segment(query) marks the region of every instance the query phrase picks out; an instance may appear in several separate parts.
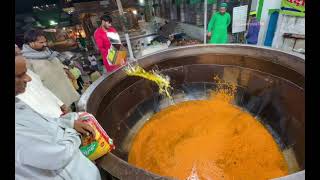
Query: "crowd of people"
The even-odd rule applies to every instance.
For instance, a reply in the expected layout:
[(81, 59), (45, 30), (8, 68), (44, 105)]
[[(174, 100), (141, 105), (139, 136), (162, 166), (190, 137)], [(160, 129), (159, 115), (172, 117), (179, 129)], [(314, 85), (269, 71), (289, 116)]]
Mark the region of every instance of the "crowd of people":
[[(60, 53), (52, 50), (47, 45), (47, 40), (44, 34), (41, 30), (33, 29), (26, 32), (24, 36), (24, 43), (21, 50), (16, 44), (15, 49), (15, 138), (15, 179), (19, 180), (30, 179), (40, 179), (89, 180), (101, 180), (99, 171), (95, 164), (83, 155), (79, 149), (81, 142), (81, 135), (86, 134), (90, 134), (94, 136), (95, 132), (91, 126), (80, 121), (78, 115), (75, 111), (75, 105), (86, 86), (100, 77), (99, 64), (94, 54), (90, 53), (88, 57), (89, 64), (89, 72), (85, 72), (82, 68), (80, 63), (76, 61), (63, 61)], [(108, 73), (114, 71), (121, 66), (110, 65), (107, 60), (108, 50), (111, 45), (110, 41), (106, 35), (110, 32), (116, 33), (115, 29), (111, 26), (112, 19), (108, 16), (101, 16), (101, 27), (97, 29), (95, 36), (99, 49), (102, 55), (103, 63)], [(84, 74), (88, 74), (90, 81), (85, 83), (82, 78)]]
[[(228, 26), (229, 28), (231, 22), (231, 18), (230, 13), (226, 12), (227, 8), (227, 3), (221, 3), (219, 6), (219, 11), (213, 14), (208, 24), (208, 30), (207, 36), (210, 37), (209, 44), (224, 44), (229, 42), (228, 35)], [(260, 29), (260, 24), (258, 20), (256, 18), (256, 12), (251, 12), (250, 14), (247, 33), (246, 31), (245, 34), (246, 43), (249, 44), (255, 45), (258, 41), (258, 37)]]

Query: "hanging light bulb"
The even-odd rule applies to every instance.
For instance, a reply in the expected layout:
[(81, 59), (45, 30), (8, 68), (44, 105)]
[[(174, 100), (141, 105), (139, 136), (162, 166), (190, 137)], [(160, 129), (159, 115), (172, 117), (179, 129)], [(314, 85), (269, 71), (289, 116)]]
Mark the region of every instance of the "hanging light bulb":
[(132, 13), (135, 15), (137, 15), (137, 10), (132, 10)]
[(49, 23), (51, 25), (57, 25), (58, 23), (53, 20), (50, 20)]
[(139, 5), (144, 5), (145, 3), (145, 1), (143, 0), (138, 0)]

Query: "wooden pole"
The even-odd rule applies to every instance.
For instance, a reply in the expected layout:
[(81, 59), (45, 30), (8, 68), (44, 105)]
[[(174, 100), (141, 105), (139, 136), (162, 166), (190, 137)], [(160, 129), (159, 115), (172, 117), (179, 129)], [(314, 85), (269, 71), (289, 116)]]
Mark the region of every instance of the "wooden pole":
[[(130, 40), (129, 35), (127, 32), (125, 25), (123, 23), (123, 28), (125, 33), (125, 37), (129, 53), (129, 60), (133, 60), (136, 58), (134, 58), (132, 49)], [(116, 0), (120, 16), (123, 17), (124, 17), (124, 15), (122, 5), (120, 0)]]
[(207, 32), (207, 0), (204, 0), (204, 44), (206, 44)]

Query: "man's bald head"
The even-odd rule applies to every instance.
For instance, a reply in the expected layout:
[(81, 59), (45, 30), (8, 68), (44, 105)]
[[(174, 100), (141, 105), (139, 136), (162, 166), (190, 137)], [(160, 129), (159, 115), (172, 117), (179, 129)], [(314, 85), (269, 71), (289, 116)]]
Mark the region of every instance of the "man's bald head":
[(26, 74), (27, 70), (26, 66), (26, 62), (25, 58), (21, 55), (21, 53), (20, 49), (16, 47), (15, 50), (15, 95), (17, 95), (25, 92), (25, 91), (27, 85), (27, 83), (31, 81), (31, 77), (30, 77)]

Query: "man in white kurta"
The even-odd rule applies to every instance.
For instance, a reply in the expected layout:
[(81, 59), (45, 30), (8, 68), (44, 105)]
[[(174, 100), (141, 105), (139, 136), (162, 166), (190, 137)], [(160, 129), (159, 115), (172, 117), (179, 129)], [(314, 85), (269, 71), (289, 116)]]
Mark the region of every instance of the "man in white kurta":
[(16, 98), (15, 109), (15, 180), (44, 180), (48, 179), (57, 180), (100, 180), (100, 173), (96, 166), (87, 158), (83, 155), (79, 149), (81, 142), (79, 135), (80, 135), (73, 127), (74, 122), (77, 118), (76, 113), (69, 113), (69, 118), (48, 118), (43, 116), (36, 112), (20, 100)]
[[(80, 152), (79, 148), (81, 141), (79, 132), (86, 133), (88, 132), (93, 133), (93, 128), (90, 129), (86, 124), (79, 122), (77, 113), (69, 113), (60, 118), (52, 118), (42, 115), (17, 98), (16, 97), (15, 104), (15, 179), (20, 180), (99, 180), (101, 179), (99, 171), (95, 165)], [(23, 57), (16, 54), (15, 61), (15, 95), (24, 93), (28, 82), (32, 79), (27, 74), (26, 61)]]
[(43, 85), (39, 76), (30, 70), (28, 70), (27, 73), (32, 79), (32, 81), (28, 83), (26, 89), (25, 93), (21, 94), (20, 93), (17, 97), (37, 112), (48, 117), (59, 118), (63, 113), (61, 109), (61, 107), (65, 104), (58, 98), (49, 90)]

